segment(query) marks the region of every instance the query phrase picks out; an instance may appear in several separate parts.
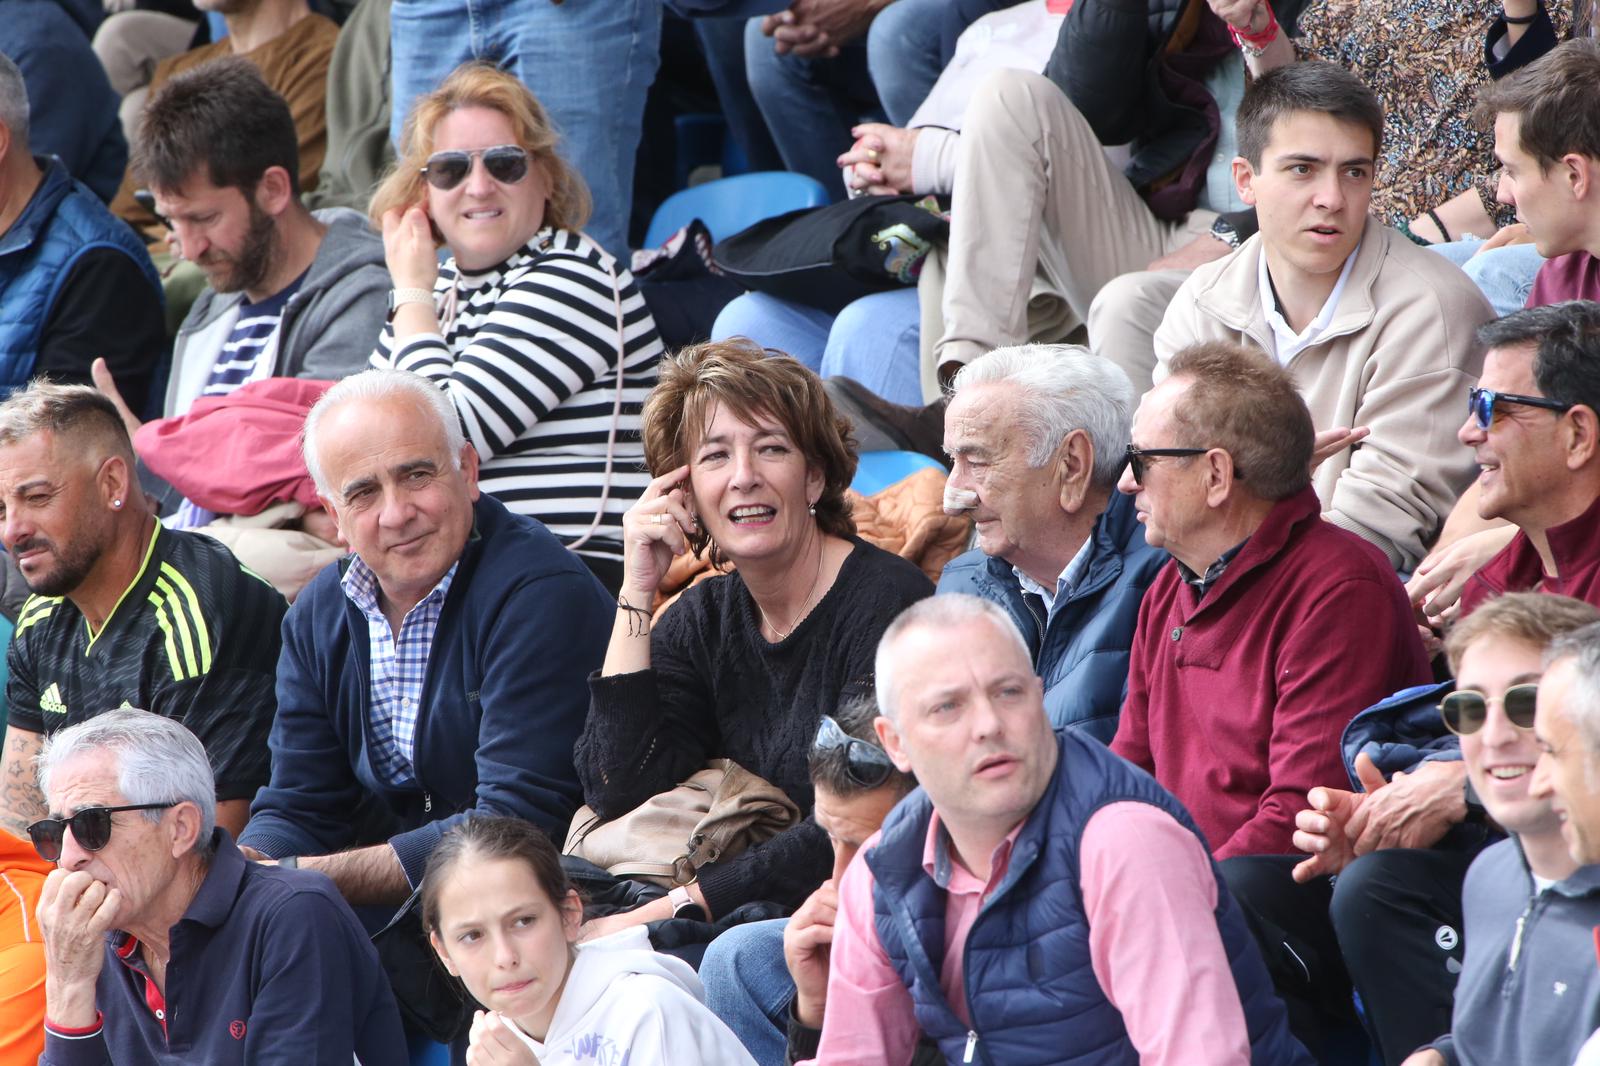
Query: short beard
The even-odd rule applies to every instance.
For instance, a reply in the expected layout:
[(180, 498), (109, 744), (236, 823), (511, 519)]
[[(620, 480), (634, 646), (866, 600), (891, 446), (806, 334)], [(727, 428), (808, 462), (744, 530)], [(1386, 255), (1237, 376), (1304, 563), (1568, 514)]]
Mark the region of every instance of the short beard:
[[(47, 597), (66, 596), (78, 588), (90, 573), (100, 558), (101, 553), (98, 547), (80, 543), (68, 551), (62, 551), (53, 542), (43, 541), (56, 561), (54, 568), (33, 578), (22, 573), (24, 582), (32, 593)], [(36, 540), (20, 542), (12, 549), (13, 553), (20, 553), (38, 545)]]
[(213, 280), (211, 285), (218, 293), (234, 293), (258, 288), (270, 272), (275, 260), (275, 219), (257, 206), (253, 201), (249, 203), (250, 219), (242, 247), (237, 257), (232, 258), (232, 268), (225, 278)]

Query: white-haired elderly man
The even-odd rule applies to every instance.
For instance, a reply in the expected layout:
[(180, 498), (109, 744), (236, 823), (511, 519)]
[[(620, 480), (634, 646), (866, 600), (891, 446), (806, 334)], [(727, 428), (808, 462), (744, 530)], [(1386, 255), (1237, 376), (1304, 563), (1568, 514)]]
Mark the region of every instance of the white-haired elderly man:
[(1003, 608), (974, 596), (946, 595), (927, 598), (902, 612), (881, 638), (876, 655), (877, 732), (891, 761), (920, 784), (864, 843), (840, 879), (817, 1066), (862, 1066), (909, 1062), (920, 1033), (935, 1041), (947, 1062), (1170, 1066), (1301, 1066), (1312, 1061), (1290, 1032), (1259, 955), (1193, 820), (1157, 782), (1075, 730), (1052, 731), (1028, 650)]
[(98, 1066), (185, 1061), (220, 1066), (391, 1064), (406, 1062), (407, 1049), (395, 1001), (375, 951), (355, 916), (325, 877), (247, 863), (225, 829), (215, 826), (215, 786), (206, 752), (195, 736), (172, 719), (136, 709), (119, 709), (63, 730), (45, 742), (38, 777), (51, 814), (28, 828), (39, 855), (58, 864), (43, 887), (38, 913), (46, 945), (46, 1043), (41, 1066)]
[[(319, 870), (331, 877), (351, 903), (394, 904), (407, 898), (440, 836), (470, 812), (527, 818), (559, 839), (582, 796), (571, 754), (589, 706), (587, 675), (600, 666), (616, 606), (587, 568), (535, 519), (514, 515), (477, 487), (478, 460), (446, 395), (424, 378), (398, 370), (371, 370), (343, 379), (314, 406), (305, 423), (304, 454), (319, 494), (354, 555), (325, 569), (301, 593), (286, 619), (278, 676), (278, 712), (271, 734), (272, 780), (258, 795), (241, 842), (248, 854)], [(387, 839), (362, 839), (354, 813), (375, 807), (389, 816)]]
[(1129, 670), (1129, 651), (1143, 595), (1169, 556), (1146, 542), (1131, 499), (1117, 492), (1135, 399), (1128, 377), (1119, 367), (1079, 346), (1029, 345), (997, 349), (970, 362), (957, 373), (944, 425), (944, 446), (954, 465), (945, 491), (947, 510), (968, 509), (975, 520), (979, 546), (946, 565), (937, 592), (973, 594), (1002, 606), (1022, 634), (1044, 686), (1046, 709), (1053, 726), (1077, 728), (1107, 744), (1115, 734)]

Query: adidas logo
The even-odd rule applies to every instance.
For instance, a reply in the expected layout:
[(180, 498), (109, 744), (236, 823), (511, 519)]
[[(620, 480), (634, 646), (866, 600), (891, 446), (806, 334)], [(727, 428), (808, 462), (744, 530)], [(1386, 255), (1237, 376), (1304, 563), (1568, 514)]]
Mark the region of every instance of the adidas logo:
[(60, 715), (67, 714), (67, 708), (60, 695), (57, 685), (53, 682), (40, 697), (40, 708), (42, 712)]

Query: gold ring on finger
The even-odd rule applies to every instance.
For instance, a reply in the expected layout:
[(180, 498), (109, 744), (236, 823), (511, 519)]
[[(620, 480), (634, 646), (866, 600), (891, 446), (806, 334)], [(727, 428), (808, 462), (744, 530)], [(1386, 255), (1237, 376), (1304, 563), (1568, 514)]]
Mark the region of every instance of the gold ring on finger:
[(880, 159), (880, 154), (878, 150), (869, 148), (866, 152), (867, 159), (871, 162), (876, 163)]

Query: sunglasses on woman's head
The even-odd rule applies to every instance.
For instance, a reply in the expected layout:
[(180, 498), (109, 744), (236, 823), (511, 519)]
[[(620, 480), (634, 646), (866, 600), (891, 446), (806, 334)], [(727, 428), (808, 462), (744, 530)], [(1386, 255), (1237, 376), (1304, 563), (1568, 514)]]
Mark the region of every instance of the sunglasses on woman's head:
[(1479, 429), (1488, 430), (1502, 413), (1496, 409), (1502, 405), (1530, 406), (1560, 412), (1571, 410), (1573, 404), (1545, 398), (1497, 392), (1493, 390), (1473, 387), (1469, 391), (1469, 412)]
[(825, 716), (821, 719), (812, 750), (825, 751), (844, 748), (847, 774), (855, 784), (866, 789), (876, 788), (884, 783), (895, 768), (887, 753), (875, 745), (848, 735), (831, 716)]
[(1525, 730), (1533, 730), (1534, 724), (1538, 683), (1530, 682), (1509, 687), (1502, 697), (1491, 698), (1480, 692), (1468, 689), (1458, 690), (1447, 695), (1440, 703), (1441, 716), (1448, 729), (1459, 735), (1469, 735), (1481, 730), (1487, 719), (1489, 706), (1495, 702), (1500, 702), (1508, 719), (1516, 727)]
[(517, 145), (501, 145), (475, 150), (444, 150), (430, 155), (421, 171), (428, 183), (436, 189), (447, 191), (460, 185), (470, 173), (472, 158), (479, 157), (491, 178), (502, 184), (516, 184), (524, 180), (529, 171), (529, 156), (526, 150)]
[(112, 815), (119, 812), (166, 809), (177, 805), (172, 802), (110, 806), (97, 806), (84, 808), (67, 818), (46, 818), (30, 824), (26, 829), (34, 848), (41, 858), (49, 862), (59, 861), (66, 830), (70, 827), (75, 841), (83, 850), (93, 852), (101, 850), (109, 843), (113, 826)]

